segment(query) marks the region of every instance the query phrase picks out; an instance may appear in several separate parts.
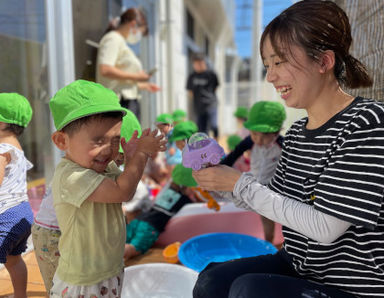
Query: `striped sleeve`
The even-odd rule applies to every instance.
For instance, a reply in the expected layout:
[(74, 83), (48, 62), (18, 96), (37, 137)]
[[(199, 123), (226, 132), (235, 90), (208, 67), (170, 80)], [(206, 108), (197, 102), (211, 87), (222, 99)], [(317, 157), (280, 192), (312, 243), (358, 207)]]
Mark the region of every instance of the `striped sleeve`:
[(315, 208), (325, 213), (347, 221), (357, 226), (364, 226), (369, 229), (374, 229), (377, 224), (383, 199), (384, 177), (384, 124), (381, 122), (384, 117), (382, 107), (377, 106), (358, 114), (356, 119), (349, 124), (349, 132), (342, 140), (332, 155), (326, 168), (319, 178), (315, 191)]

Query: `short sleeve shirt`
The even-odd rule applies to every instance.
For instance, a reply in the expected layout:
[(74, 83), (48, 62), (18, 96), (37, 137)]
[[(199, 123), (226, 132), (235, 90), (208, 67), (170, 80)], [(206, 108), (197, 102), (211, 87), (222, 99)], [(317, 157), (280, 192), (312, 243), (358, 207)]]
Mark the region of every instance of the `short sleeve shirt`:
[(56, 168), (52, 183), (52, 190), (55, 209), (61, 233), (59, 244), (60, 257), (57, 272), (59, 278), (65, 282), (76, 285), (91, 285), (110, 278), (119, 274), (123, 267), (123, 256), (125, 240), (125, 223), (121, 203), (103, 203), (88, 201), (87, 198), (94, 192), (104, 179), (116, 179), (121, 173), (114, 162), (110, 163), (104, 173), (98, 173), (90, 169), (84, 168), (67, 159), (63, 158)]
[(187, 84), (186, 88), (193, 93), (193, 97), (194, 105), (196, 111), (203, 110), (213, 107), (217, 106), (217, 98), (215, 92), (216, 89), (219, 85), (219, 81), (215, 73), (211, 70), (208, 70), (200, 73), (194, 72), (188, 77)]
[(18, 205), (23, 202), (28, 201), (27, 191), (26, 172), (32, 168), (32, 163), (29, 162), (24, 155), (23, 151), (17, 148), (10, 144), (4, 143), (0, 143), (0, 153), (9, 153), (11, 156), (11, 160), (9, 164), (5, 168), (5, 172), (3, 180), (0, 186), (0, 213), (2, 213), (9, 209)]
[(142, 64), (133, 51), (126, 43), (122, 35), (115, 31), (111, 31), (103, 36), (99, 44), (97, 62), (96, 81), (101, 84), (128, 99), (139, 99), (139, 91), (136, 83), (129, 80), (120, 80), (108, 78), (100, 74), (99, 66), (102, 64), (113, 66), (128, 73), (136, 73), (142, 70)]

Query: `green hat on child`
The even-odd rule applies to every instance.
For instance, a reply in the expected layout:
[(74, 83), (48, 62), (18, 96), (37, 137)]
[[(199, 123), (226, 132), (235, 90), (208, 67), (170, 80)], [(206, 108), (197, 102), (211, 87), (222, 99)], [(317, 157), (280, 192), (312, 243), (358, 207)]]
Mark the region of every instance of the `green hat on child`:
[(271, 133), (278, 132), (281, 128), (283, 123), (286, 118), (286, 115), (284, 107), (281, 103), (274, 101), (259, 101), (253, 105), (249, 113), (248, 120), (244, 123), (244, 127), (252, 131), (256, 131), (264, 133)]
[[(133, 134), (136, 129), (138, 132), (138, 137), (140, 137), (142, 133), (141, 125), (140, 124), (136, 116), (132, 111), (128, 110), (127, 109), (127, 114), (123, 117), (121, 129), (121, 137), (124, 137), (127, 143), (130, 140)], [(124, 153), (122, 148), (120, 144), (119, 153)]]
[(177, 164), (173, 170), (172, 173), (172, 179), (174, 183), (178, 185), (190, 187), (194, 187), (198, 185), (192, 175), (192, 168), (186, 168), (181, 164)]
[(163, 114), (158, 115), (156, 119), (156, 123), (160, 123), (171, 124), (173, 123), (173, 119), (172, 115), (167, 113), (163, 113)]
[(30, 104), (28, 100), (23, 96), (19, 94), (15, 93), (0, 93), (0, 121), (5, 123), (14, 124), (24, 127), (27, 127), (32, 117), (33, 112)]
[(127, 112), (127, 110), (121, 107), (117, 95), (111, 90), (97, 83), (83, 80), (77, 80), (62, 88), (58, 91), (50, 101), (49, 104), (54, 121), (55, 126), (57, 130), (61, 130), (66, 125), (75, 120), (91, 115), (109, 112), (121, 112), (124, 116)]
[(177, 109), (173, 112), (172, 117), (173, 115), (173, 120), (177, 122), (181, 121), (182, 120), (187, 116), (187, 114), (184, 110), (178, 109)]
[(171, 142), (179, 140), (183, 140), (188, 138), (193, 134), (198, 131), (198, 128), (196, 124), (192, 121), (187, 121), (179, 123), (173, 128), (173, 130), (171, 136), (167, 139)]
[(241, 106), (237, 108), (233, 115), (238, 118), (247, 119), (248, 117), (248, 109), (245, 107)]
[(227, 144), (230, 151), (233, 151), (236, 147), (242, 140), (242, 138), (238, 135), (230, 135), (227, 139)]

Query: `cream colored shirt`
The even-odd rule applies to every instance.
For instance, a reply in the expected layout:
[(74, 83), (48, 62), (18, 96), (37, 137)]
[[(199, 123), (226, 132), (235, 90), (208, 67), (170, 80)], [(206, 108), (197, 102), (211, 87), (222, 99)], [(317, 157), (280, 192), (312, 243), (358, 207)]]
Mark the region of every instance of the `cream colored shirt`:
[(108, 78), (100, 74), (99, 65), (103, 64), (112, 66), (129, 73), (136, 73), (142, 70), (142, 64), (133, 51), (130, 49), (122, 35), (115, 31), (110, 31), (102, 38), (99, 45), (97, 63), (96, 80), (97, 82), (114, 91), (119, 95), (123, 95), (124, 98), (131, 99), (139, 99), (139, 91), (136, 82), (128, 80), (120, 80)]
[(56, 168), (53, 179), (52, 186), (54, 205), (60, 229), (62, 234), (59, 243), (60, 258), (56, 273), (61, 280), (67, 283), (75, 285), (92, 285), (118, 275), (124, 267), (123, 260), (124, 247), (126, 234), (124, 217), (120, 203), (97, 203), (86, 200), (98, 187), (104, 179), (115, 179), (122, 173), (113, 161), (109, 164), (104, 174), (98, 173), (90, 169), (84, 168), (67, 159), (63, 158)]

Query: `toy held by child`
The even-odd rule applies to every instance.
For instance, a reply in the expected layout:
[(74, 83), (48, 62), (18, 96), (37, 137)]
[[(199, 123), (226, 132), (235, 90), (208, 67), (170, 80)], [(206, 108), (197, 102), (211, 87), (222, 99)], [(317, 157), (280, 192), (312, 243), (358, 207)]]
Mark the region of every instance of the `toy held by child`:
[(32, 109), (28, 100), (24, 97), (16, 93), (0, 93), (0, 263), (4, 264), (11, 278), (15, 297), (27, 297), (26, 286), (27, 288), (27, 269), (21, 255), (26, 249), (27, 240), (31, 232), (31, 226), (33, 222), (33, 215), (31, 207), (28, 201), (26, 175), (27, 171), (32, 168), (32, 164), (27, 160), (18, 139), (24, 129), (29, 123), (32, 117)]
[[(120, 106), (118, 98), (115, 93), (99, 84), (82, 80), (78, 80), (59, 90), (51, 100), (49, 104), (57, 131), (52, 134), (52, 140), (59, 149), (66, 153), (55, 169), (52, 185), (54, 205), (61, 233), (59, 244), (60, 257), (50, 293), (51, 297), (83, 297), (101, 296), (120, 297), (123, 278), (123, 260), (125, 237), (125, 221), (120, 203), (130, 200), (134, 194), (148, 158), (160, 150), (165, 151), (165, 142), (162, 135), (156, 137), (157, 131), (144, 130), (140, 139), (136, 130), (128, 143), (124, 139), (120, 140), (121, 121), (127, 110)], [(113, 160), (117, 157), (120, 143), (124, 152), (124, 172), (120, 171)]]

